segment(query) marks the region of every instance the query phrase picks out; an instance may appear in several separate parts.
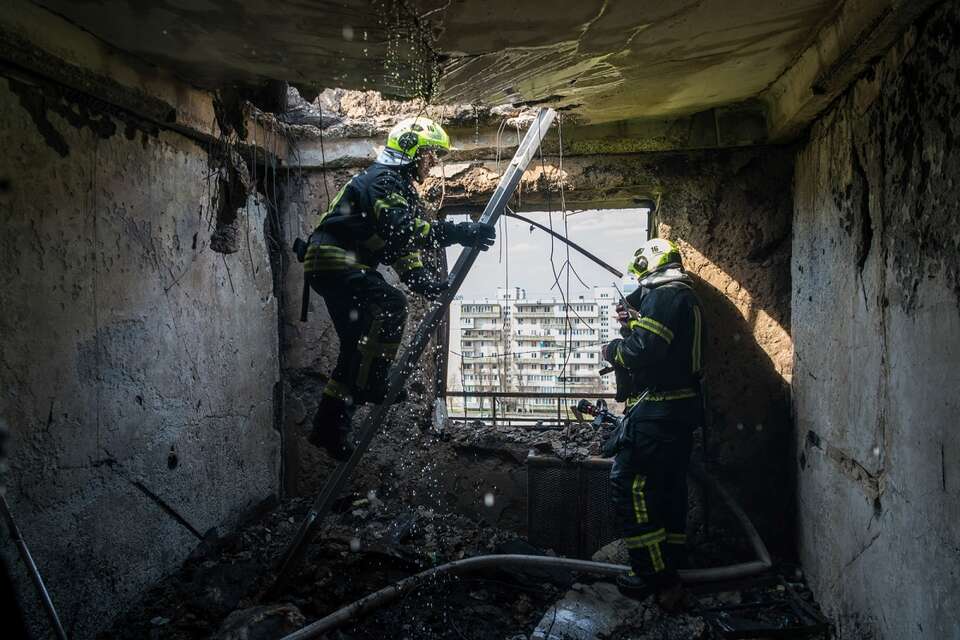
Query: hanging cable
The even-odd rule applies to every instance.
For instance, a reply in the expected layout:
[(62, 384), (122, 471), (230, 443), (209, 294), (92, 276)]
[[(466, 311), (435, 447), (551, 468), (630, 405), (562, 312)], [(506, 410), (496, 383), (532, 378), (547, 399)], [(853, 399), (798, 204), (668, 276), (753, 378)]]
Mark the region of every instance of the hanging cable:
[[(565, 200), (563, 170), (562, 114), (559, 114), (557, 120), (559, 149), (558, 174), (561, 203), (561, 213), (563, 217), (564, 231), (564, 237), (569, 239), (569, 232)], [(565, 266), (566, 268), (566, 299), (570, 300), (570, 244), (565, 242), (566, 256)], [(569, 301), (565, 317), (567, 330), (566, 339), (569, 346), (573, 348), (573, 330), (569, 314)], [(570, 424), (568, 423), (562, 437), (563, 445), (562, 455), (566, 456), (569, 437)], [(570, 355), (566, 355), (562, 370), (564, 374), (564, 391), (567, 391), (566, 383), (569, 378), (566, 373)]]
[[(550, 251), (549, 258), (553, 275), (554, 275), (555, 283), (559, 283), (559, 273), (556, 266), (554, 257), (555, 251), (555, 245), (554, 238), (552, 202), (551, 202), (549, 185), (547, 185), (546, 194), (549, 228), (551, 233), (550, 238)], [(538, 149), (541, 167), (541, 175), (544, 180), (547, 180), (547, 172), (542, 148), (542, 144)], [(565, 320), (569, 323), (569, 306), (563, 291), (560, 291), (561, 298), (564, 308)], [(565, 368), (567, 360), (565, 356), (564, 361), (564, 366), (561, 370), (561, 377), (565, 372)], [(566, 383), (564, 382), (564, 390), (566, 390)]]
[[(557, 233), (527, 217), (520, 215), (508, 207), (503, 215), (512, 218), (522, 221), (545, 232), (554, 236), (595, 263), (619, 278), (622, 278), (624, 274), (620, 271), (613, 267), (568, 238)], [(591, 288), (581, 278), (580, 280), (585, 288)]]
[(324, 140), (323, 125), (323, 118), (322, 105), (317, 103), (320, 115), (319, 131), (322, 167), (321, 168), (322, 176), (326, 198), (326, 208), (330, 208), (331, 202), (329, 188), (327, 182)]

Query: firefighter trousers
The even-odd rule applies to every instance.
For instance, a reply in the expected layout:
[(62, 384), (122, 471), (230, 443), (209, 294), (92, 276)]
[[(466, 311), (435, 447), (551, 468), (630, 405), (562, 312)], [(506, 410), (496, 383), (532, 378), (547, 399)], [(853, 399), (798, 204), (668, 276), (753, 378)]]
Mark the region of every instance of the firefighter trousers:
[(626, 446), (616, 455), (611, 473), (612, 493), (615, 508), (634, 573), (645, 578), (654, 587), (675, 581), (676, 570), (684, 565), (686, 556), (686, 522), (688, 506), (687, 473), (692, 446), (692, 428), (686, 424), (658, 422), (654, 424), (638, 422), (629, 425)]
[(336, 365), (324, 390), (324, 401), (335, 399), (350, 405), (383, 401), (387, 387), (387, 374), (400, 346), (407, 313), (407, 302), (403, 293), (386, 282), (381, 274), (375, 270), (359, 269), (342, 270), (309, 275), (311, 288), (323, 297), (340, 342), (340, 347)]

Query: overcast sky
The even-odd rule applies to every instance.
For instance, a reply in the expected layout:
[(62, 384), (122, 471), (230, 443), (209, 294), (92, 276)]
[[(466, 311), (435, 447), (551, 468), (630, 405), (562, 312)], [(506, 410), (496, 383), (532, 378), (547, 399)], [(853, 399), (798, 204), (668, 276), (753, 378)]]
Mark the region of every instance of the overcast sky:
[[(477, 259), (459, 292), (464, 298), (495, 297), (498, 287), (520, 287), (526, 289), (528, 298), (559, 296), (557, 289), (551, 290), (555, 280), (550, 259), (551, 237), (544, 232), (514, 219), (504, 218), (505, 231), (499, 224), (497, 243)], [(568, 217), (568, 237), (612, 266), (624, 272), (634, 252), (645, 239), (647, 222), (645, 214), (637, 210), (602, 210), (577, 213)], [(589, 286), (585, 288), (571, 272), (570, 278), (570, 294), (575, 295), (595, 286), (610, 286), (616, 277), (577, 252), (570, 249), (570, 260), (579, 277)], [(562, 268), (566, 259), (566, 244), (555, 240), (553, 262), (558, 272)], [(548, 214), (544, 212), (524, 212), (523, 215), (548, 227)], [(555, 212), (553, 216), (553, 229), (563, 235), (563, 215)], [(452, 268), (461, 250), (459, 246), (448, 248), (448, 263)], [(566, 272), (561, 275), (561, 285), (566, 286)]]

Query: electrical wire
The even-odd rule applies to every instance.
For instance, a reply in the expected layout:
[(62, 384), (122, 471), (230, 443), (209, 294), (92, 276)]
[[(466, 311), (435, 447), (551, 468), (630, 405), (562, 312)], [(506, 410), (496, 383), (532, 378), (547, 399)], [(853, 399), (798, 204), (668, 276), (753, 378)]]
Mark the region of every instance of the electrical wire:
[[(564, 231), (564, 237), (569, 239), (569, 230), (566, 210), (563, 173), (563, 166), (562, 113), (557, 118), (559, 149), (558, 174), (561, 203), (561, 213), (563, 217)], [(565, 267), (567, 267), (566, 274), (566, 297), (569, 301), (570, 293), (570, 276), (571, 268), (569, 243), (565, 243), (566, 256)], [(573, 346), (572, 337), (573, 331), (569, 316), (569, 303), (566, 315), (567, 329), (567, 338), (571, 347)], [(563, 433), (563, 449), (562, 454), (565, 458), (569, 437), (569, 423)], [(561, 371), (565, 383), (568, 379), (565, 374), (569, 358), (568, 354)], [(564, 391), (568, 390), (565, 385)]]
[(319, 132), (321, 155), (321, 160), (322, 164), (321, 169), (322, 177), (326, 198), (326, 208), (330, 208), (330, 194), (327, 179), (324, 142), (322, 105), (318, 102), (317, 105), (320, 115)]
[[(564, 319), (568, 334), (572, 332), (572, 326), (570, 321), (569, 286), (567, 288), (566, 292), (559, 288), (560, 272), (558, 272), (555, 261), (555, 240), (551, 234), (550, 251), (549, 257), (552, 271), (556, 285), (560, 294), (564, 310)], [(552, 201), (550, 195), (550, 189), (548, 183), (546, 193), (546, 198), (548, 213), (548, 221), (551, 232), (554, 232), (553, 223), (553, 216)], [(546, 167), (542, 146), (538, 147), (542, 175), (543, 179), (548, 181), (548, 177)], [(564, 392), (567, 392), (565, 371), (569, 358), (565, 353), (564, 362), (560, 372), (563, 383)], [(564, 237), (568, 237), (565, 232)], [(568, 258), (569, 256), (569, 246), (568, 248)]]

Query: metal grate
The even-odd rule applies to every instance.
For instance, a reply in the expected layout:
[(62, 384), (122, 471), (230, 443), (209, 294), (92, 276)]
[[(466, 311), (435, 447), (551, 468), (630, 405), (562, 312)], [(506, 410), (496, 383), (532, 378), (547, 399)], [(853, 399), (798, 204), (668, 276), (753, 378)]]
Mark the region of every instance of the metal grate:
[(602, 546), (618, 538), (614, 517), (609, 478), (612, 460), (591, 458), (578, 462), (565, 462), (552, 457), (528, 456), (527, 463), (528, 493), (528, 531), (530, 542), (538, 546), (552, 549), (562, 555), (587, 559)]

